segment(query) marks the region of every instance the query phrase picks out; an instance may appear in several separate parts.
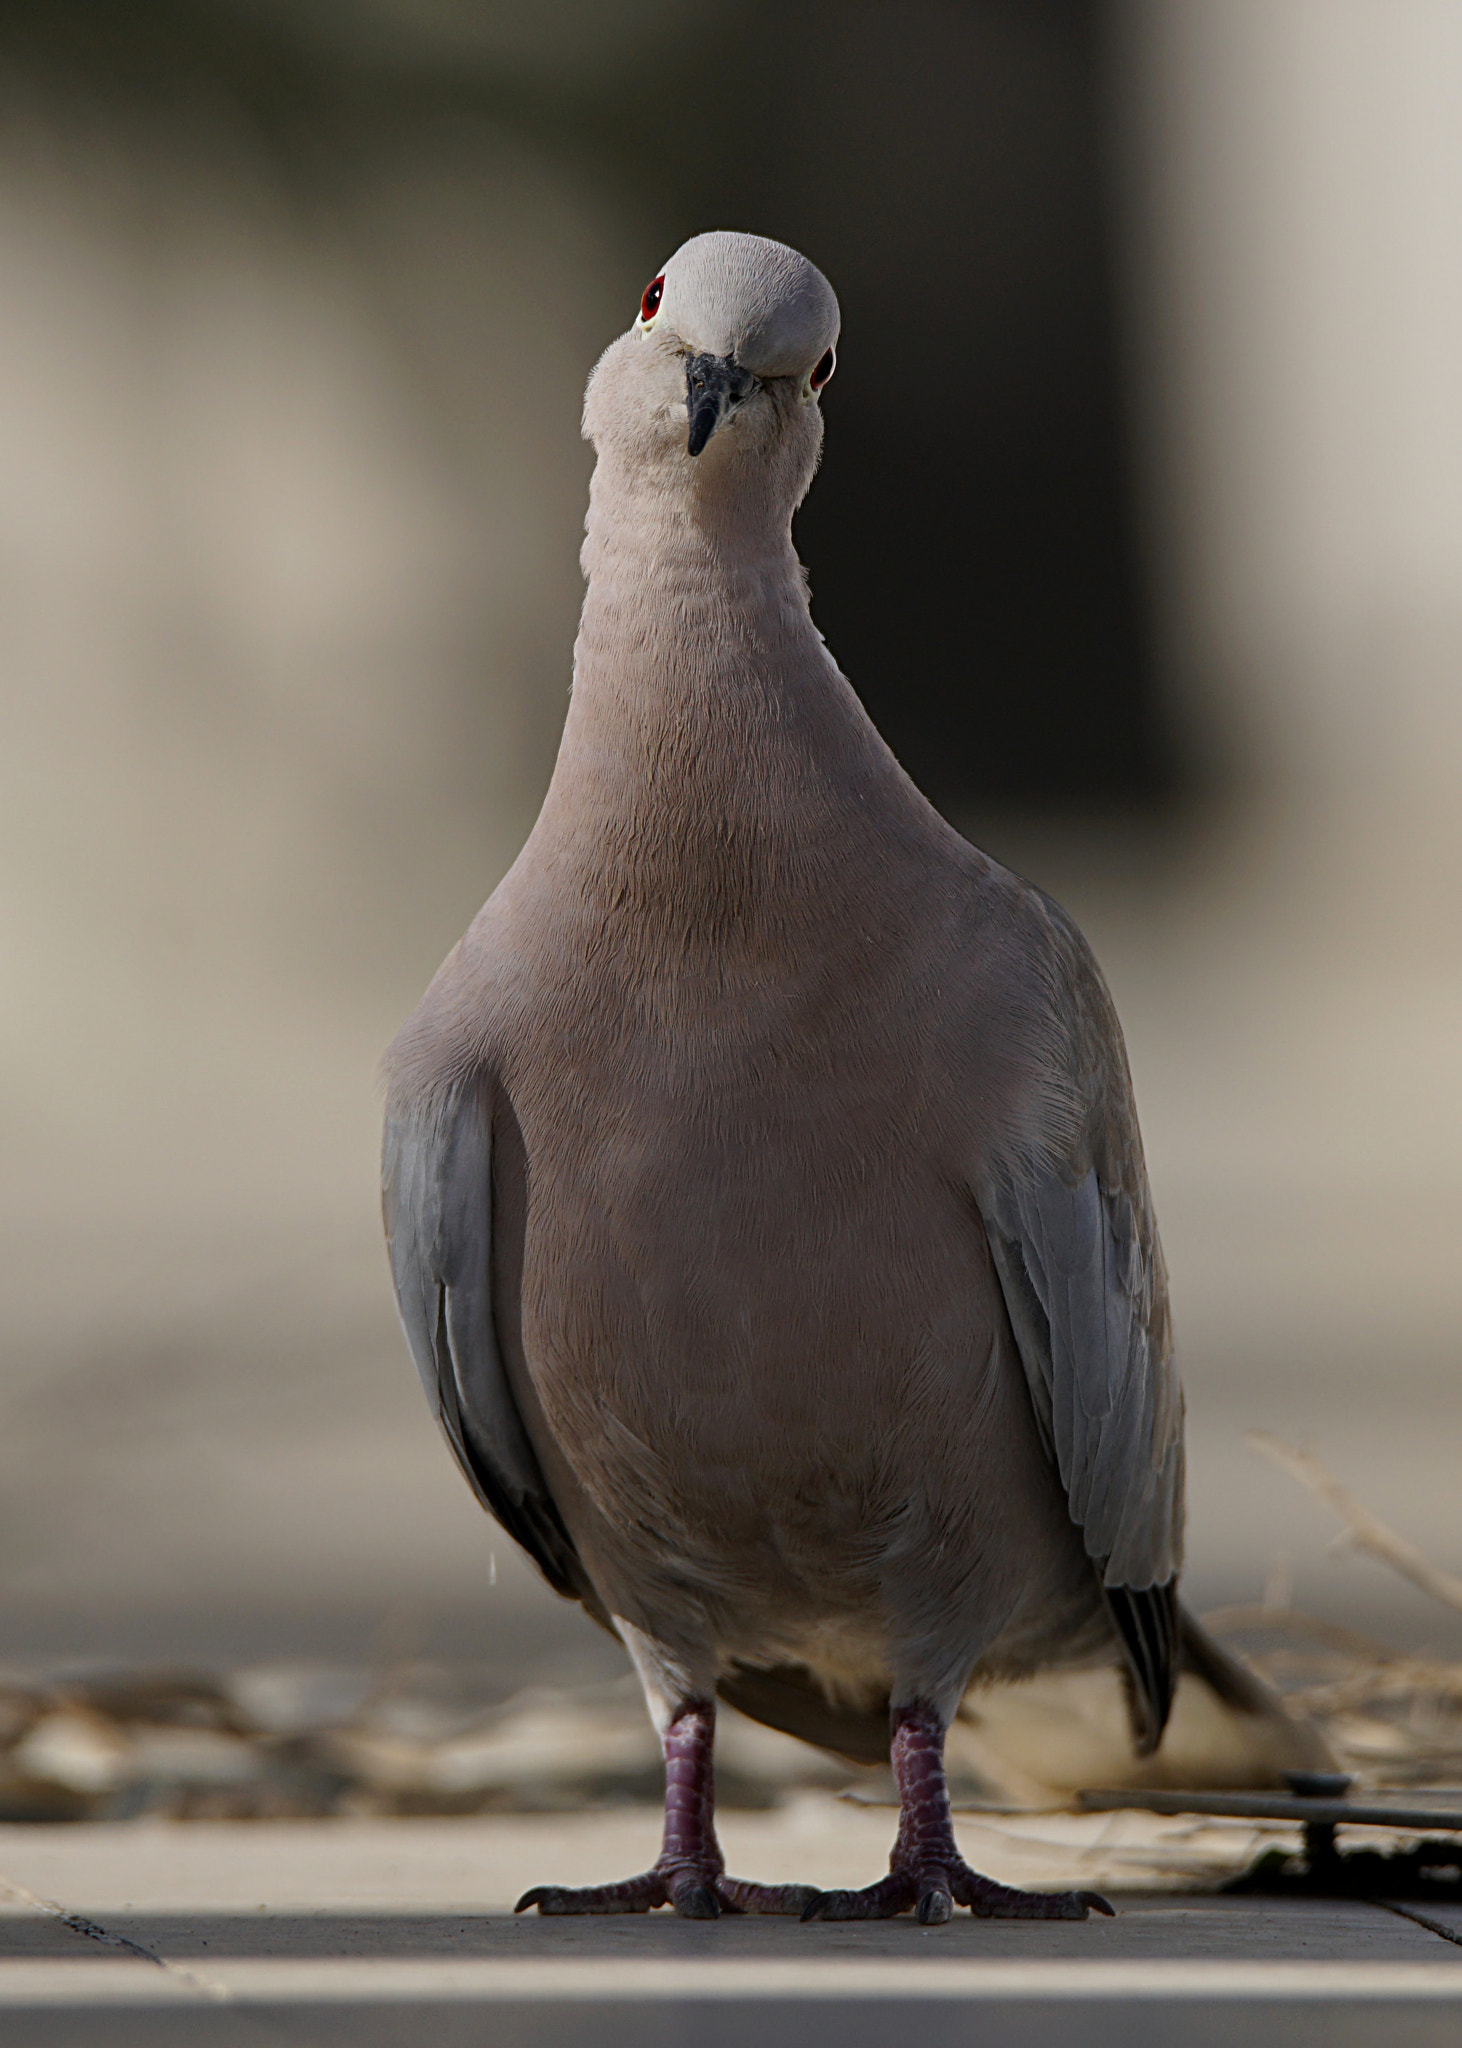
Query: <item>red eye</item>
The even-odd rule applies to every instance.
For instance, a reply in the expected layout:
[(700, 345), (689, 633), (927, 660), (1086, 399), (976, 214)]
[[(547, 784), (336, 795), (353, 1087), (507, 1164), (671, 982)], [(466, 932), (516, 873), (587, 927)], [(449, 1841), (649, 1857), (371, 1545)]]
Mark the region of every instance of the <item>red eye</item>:
[(834, 349), (829, 347), (812, 371), (809, 382), (811, 390), (818, 391), (829, 381), (836, 367), (836, 358)]
[(641, 301), (640, 318), (647, 323), (653, 318), (659, 307), (663, 295), (664, 279), (663, 274), (654, 279), (646, 288)]

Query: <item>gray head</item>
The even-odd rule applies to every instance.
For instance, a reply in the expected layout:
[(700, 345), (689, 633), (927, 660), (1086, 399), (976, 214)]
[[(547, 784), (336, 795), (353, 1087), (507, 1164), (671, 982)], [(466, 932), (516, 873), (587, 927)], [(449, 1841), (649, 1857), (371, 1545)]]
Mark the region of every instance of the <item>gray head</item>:
[(646, 288), (635, 324), (605, 354), (590, 381), (584, 430), (602, 453), (656, 468), (710, 469), (730, 484), (734, 473), (760, 470), (801, 476), (796, 498), (806, 489), (821, 444), (817, 400), (833, 371), (840, 322), (837, 299), (824, 276), (799, 253), (777, 242), (741, 233), (712, 231), (684, 243)]

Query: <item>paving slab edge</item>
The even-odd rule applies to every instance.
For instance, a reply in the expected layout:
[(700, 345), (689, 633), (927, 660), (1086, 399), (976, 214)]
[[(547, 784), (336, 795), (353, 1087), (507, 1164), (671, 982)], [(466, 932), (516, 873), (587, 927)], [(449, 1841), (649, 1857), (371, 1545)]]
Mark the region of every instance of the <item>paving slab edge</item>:
[(0, 2008), (35, 2006), (173, 2005), (224, 2002), (257, 2005), (464, 2001), (578, 2002), (877, 1997), (1039, 2001), (1152, 1998), (1217, 2002), (1462, 2001), (1462, 1961), (1359, 1964), (1318, 1961), (1023, 1961), (928, 1958), (901, 1960), (830, 1958), (803, 1962), (593, 1959), (530, 1960), (322, 1959), (243, 1958), (160, 1969), (126, 1959), (22, 1960), (0, 1963)]

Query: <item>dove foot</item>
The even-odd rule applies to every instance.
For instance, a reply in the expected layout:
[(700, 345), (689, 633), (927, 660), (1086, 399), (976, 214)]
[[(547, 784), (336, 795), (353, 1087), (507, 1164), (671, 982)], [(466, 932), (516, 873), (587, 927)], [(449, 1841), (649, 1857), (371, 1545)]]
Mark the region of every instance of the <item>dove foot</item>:
[(820, 1896), (815, 1887), (803, 1885), (770, 1886), (731, 1878), (715, 1868), (657, 1868), (620, 1883), (580, 1888), (541, 1886), (528, 1890), (516, 1904), (515, 1913), (536, 1907), (541, 1916), (644, 1913), (670, 1904), (681, 1918), (714, 1919), (724, 1915), (754, 1914), (798, 1917)]
[(1114, 1908), (1097, 1893), (1086, 1891), (1035, 1893), (1007, 1887), (982, 1876), (958, 1860), (940, 1866), (913, 1871), (894, 1870), (887, 1877), (861, 1890), (839, 1890), (817, 1893), (802, 1911), (802, 1919), (853, 1920), (890, 1918), (913, 1908), (921, 1925), (943, 1925), (951, 1919), (955, 1904), (967, 1906), (977, 1918), (1081, 1920), (1092, 1911), (1111, 1916)]
[(662, 1738), (666, 1773), (665, 1828), (661, 1856), (649, 1871), (619, 1883), (579, 1888), (548, 1886), (533, 1887), (518, 1900), (515, 1913), (536, 1907), (543, 1917), (643, 1913), (669, 1905), (683, 1918), (715, 1919), (724, 1913), (799, 1916), (819, 1895), (814, 1887), (803, 1885), (768, 1886), (727, 1877), (715, 1832), (713, 1760), (714, 1706), (708, 1701), (691, 1701), (669, 1721)]
[(1110, 1916), (1114, 1908), (1096, 1892), (1032, 1893), (1008, 1887), (975, 1872), (961, 1859), (955, 1842), (943, 1762), (944, 1724), (932, 1708), (919, 1702), (895, 1711), (890, 1756), (900, 1797), (900, 1825), (887, 1876), (862, 1890), (836, 1890), (814, 1894), (802, 1911), (802, 1919), (853, 1920), (890, 1918), (913, 1908), (921, 1925), (947, 1924), (956, 1904), (967, 1906), (979, 1918), (1080, 1920), (1093, 1911)]

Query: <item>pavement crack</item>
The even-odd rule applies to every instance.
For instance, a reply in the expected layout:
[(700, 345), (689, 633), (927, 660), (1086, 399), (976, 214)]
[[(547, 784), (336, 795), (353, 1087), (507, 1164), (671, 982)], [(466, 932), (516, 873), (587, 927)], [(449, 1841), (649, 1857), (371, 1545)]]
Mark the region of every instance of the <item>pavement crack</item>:
[(1401, 1902), (1379, 1898), (1371, 1898), (1370, 1903), (1407, 1920), (1454, 1945), (1462, 1947), (1462, 1934), (1457, 1931)]
[(220, 2002), (233, 2000), (230, 1989), (218, 1980), (173, 1962), (149, 1948), (53, 1901), (37, 1895), (8, 1877), (0, 1876), (0, 1889), (11, 1901), (39, 1914), (55, 1919), (74, 1933), (154, 1966), (209, 1999)]
[(144, 1946), (113, 1932), (78, 1914), (56, 1907), (55, 1914), (62, 1924), (87, 1938), (135, 1956), (160, 1968), (168, 1968), (163, 1958)]

